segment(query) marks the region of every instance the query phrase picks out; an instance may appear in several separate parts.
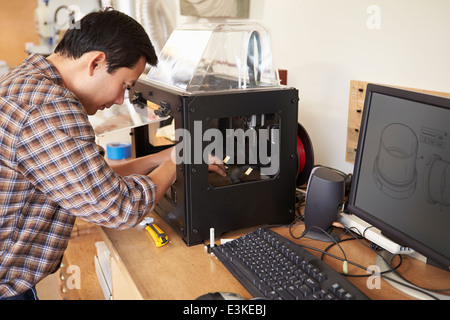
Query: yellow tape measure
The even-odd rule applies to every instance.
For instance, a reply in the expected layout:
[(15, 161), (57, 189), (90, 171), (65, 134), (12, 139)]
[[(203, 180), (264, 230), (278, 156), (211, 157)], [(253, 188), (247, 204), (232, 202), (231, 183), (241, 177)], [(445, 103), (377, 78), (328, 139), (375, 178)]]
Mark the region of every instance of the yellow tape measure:
[(149, 224), (148, 223), (145, 229), (146, 229), (153, 239), (157, 247), (160, 247), (167, 244), (168, 242), (168, 238), (167, 236), (159, 227), (152, 223)]

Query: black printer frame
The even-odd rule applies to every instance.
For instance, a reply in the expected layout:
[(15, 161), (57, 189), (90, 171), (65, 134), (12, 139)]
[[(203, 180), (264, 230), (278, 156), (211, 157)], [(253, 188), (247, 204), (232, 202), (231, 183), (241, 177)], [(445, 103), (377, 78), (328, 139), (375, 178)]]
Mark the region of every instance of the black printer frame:
[[(177, 176), (176, 181), (156, 206), (155, 210), (180, 236), (188, 246), (204, 243), (210, 236), (210, 228), (214, 228), (216, 237), (228, 232), (250, 227), (277, 224), (288, 224), (295, 219), (295, 193), (298, 164), (297, 154), (298, 92), (295, 88), (283, 87), (278, 88), (247, 90), (233, 90), (221, 92), (205, 92), (190, 94), (144, 80), (140, 80), (130, 91), (130, 97), (138, 96), (141, 101), (148, 100), (162, 107), (175, 121), (175, 129), (186, 129), (191, 135), (191, 141), (196, 140), (194, 126), (196, 121), (202, 121), (202, 136), (212, 119), (249, 116), (257, 114), (276, 114), (279, 119), (279, 171), (272, 179), (215, 187), (210, 184), (208, 167), (207, 163), (177, 163)], [(149, 143), (147, 126), (135, 128), (132, 132), (135, 157), (143, 156), (155, 151)], [(202, 150), (211, 142), (204, 141)], [(191, 153), (194, 154), (193, 143)]]

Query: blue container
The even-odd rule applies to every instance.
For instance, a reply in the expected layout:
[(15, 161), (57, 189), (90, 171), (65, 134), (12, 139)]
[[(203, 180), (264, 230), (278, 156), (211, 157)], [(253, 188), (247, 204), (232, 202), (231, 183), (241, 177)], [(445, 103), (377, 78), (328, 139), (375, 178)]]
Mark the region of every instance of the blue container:
[(110, 143), (108, 144), (107, 145), (107, 157), (112, 160), (119, 160), (126, 159), (131, 157), (131, 144), (129, 143)]

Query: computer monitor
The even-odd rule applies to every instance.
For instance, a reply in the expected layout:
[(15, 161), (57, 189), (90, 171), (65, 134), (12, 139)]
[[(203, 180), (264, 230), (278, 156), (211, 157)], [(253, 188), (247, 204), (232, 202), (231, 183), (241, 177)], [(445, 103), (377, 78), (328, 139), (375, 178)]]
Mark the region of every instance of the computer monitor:
[(446, 270), (450, 269), (450, 99), (442, 97), (394, 88), (369, 84), (366, 91), (366, 96), (361, 125), (348, 208), (349, 212), (381, 230), (382, 234), (401, 245), (409, 247)]

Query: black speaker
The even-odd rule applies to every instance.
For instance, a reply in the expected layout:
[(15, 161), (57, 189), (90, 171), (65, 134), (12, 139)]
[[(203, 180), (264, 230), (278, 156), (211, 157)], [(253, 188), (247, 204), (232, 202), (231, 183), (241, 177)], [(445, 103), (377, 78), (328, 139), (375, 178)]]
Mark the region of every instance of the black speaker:
[(336, 219), (342, 208), (345, 192), (345, 180), (342, 175), (331, 169), (323, 167), (316, 167), (311, 172), (307, 187), (304, 215), (305, 227), (305, 237), (317, 240), (330, 242), (339, 238), (337, 235), (329, 233), (332, 226), (332, 224)]

